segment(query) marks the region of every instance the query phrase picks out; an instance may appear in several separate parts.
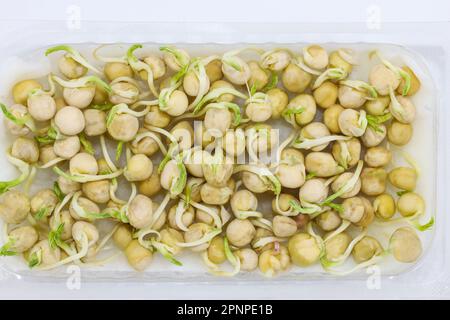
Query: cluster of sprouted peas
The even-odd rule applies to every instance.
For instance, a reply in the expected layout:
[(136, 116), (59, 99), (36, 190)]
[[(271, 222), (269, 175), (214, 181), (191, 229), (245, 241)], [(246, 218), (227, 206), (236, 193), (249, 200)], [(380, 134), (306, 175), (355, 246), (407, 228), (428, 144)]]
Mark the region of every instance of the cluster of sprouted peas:
[[(257, 48), (242, 48), (218, 55), (194, 57), (181, 48), (166, 46), (150, 54), (140, 45), (132, 45), (120, 56), (106, 56), (107, 45), (94, 50), (92, 62), (70, 46), (61, 45), (47, 49), (45, 55), (58, 55), (57, 72), (40, 79), (25, 79), (13, 85), (11, 92), (14, 103), (1, 105), (5, 128), (14, 140), (6, 152), (7, 159), (20, 173), (16, 179), (0, 182), (0, 216), (4, 222), (4, 241), (0, 250), (2, 256), (22, 256), (33, 270), (49, 270), (68, 264), (88, 266), (105, 264), (118, 255), (99, 259), (99, 254), (111, 239), (133, 268), (139, 271), (151, 268), (153, 255), (159, 254), (182, 269), (181, 251), (197, 252), (210, 273), (220, 276), (230, 276), (259, 269), (266, 277), (287, 271), (293, 265), (303, 268), (315, 265), (334, 275), (345, 275), (377, 263), (389, 255), (401, 263), (412, 263), (422, 255), (422, 245), (418, 234), (433, 226), (434, 217), (426, 218), (425, 200), (415, 191), (419, 170), (413, 159), (399, 149), (411, 140), (416, 112), (412, 99), (422, 84), (410, 67), (391, 64), (380, 51), (369, 53), (374, 65), (365, 79), (353, 79), (352, 70), (360, 67), (352, 50), (342, 49), (329, 52), (317, 44), (305, 47), (298, 53), (282, 47), (267, 51)], [(54, 176), (49, 187), (29, 193), (37, 170), (46, 170)], [(380, 231), (393, 227), (384, 244), (373, 230), (375, 224)], [(275, 129), (280, 125), (289, 129), (288, 137), (282, 140)], [(110, 221), (111, 230), (100, 233), (98, 223), (104, 220)], [(393, 156), (403, 154), (407, 166), (395, 166)], [(263, 199), (271, 201), (271, 209), (261, 208)], [(275, 155), (265, 162), (260, 155), (269, 152)], [(236, 161), (245, 155), (246, 162)]]

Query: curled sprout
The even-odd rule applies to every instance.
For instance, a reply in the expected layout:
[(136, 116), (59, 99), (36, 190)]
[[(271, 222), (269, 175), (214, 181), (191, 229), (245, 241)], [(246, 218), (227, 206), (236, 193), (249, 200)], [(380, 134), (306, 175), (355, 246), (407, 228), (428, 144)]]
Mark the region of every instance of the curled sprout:
[(302, 214), (311, 215), (321, 211), (322, 208), (320, 206), (302, 201), (303, 205), (297, 201), (293, 200), (289, 201), (290, 210), (294, 212), (295, 214), (296, 215), (300, 213)]
[(60, 213), (61, 211), (69, 201), (70, 201), (74, 194), (74, 192), (71, 192), (63, 197), (55, 208), (53, 213), (55, 225), (58, 226), (61, 222), (61, 218)]
[(134, 143), (138, 144), (139, 142), (145, 138), (150, 138), (155, 141), (163, 154), (166, 155), (168, 151), (167, 150), (164, 144), (158, 136), (152, 132), (143, 132), (138, 134), (137, 134), (132, 143), (134, 144)]
[(254, 219), (250, 220), (251, 222), (254, 226), (262, 228), (268, 230), (272, 232), (273, 230), (273, 225), (271, 221), (267, 219), (263, 218), (256, 218), (258, 219)]
[[(104, 48), (107, 47), (111, 47), (114, 45), (109, 45), (103, 44), (105, 45), (101, 45), (94, 50), (93, 53), (94, 58), (100, 61), (107, 63), (114, 62), (123, 63), (127, 63), (127, 59), (126, 59), (125, 55), (121, 57), (106, 57), (99, 54), (99, 51)], [(121, 46), (119, 46), (120, 49), (124, 48)]]
[(177, 266), (181, 266), (183, 265), (179, 260), (175, 259), (173, 253), (173, 249), (169, 246), (163, 243), (156, 241), (152, 239), (150, 242), (153, 247), (167, 260), (173, 264)]
[(92, 84), (98, 85), (99, 86), (105, 90), (106, 92), (110, 93), (112, 92), (112, 88), (105, 82), (98, 77), (96, 76), (86, 76), (76, 79), (67, 81), (53, 75), (52, 77), (54, 81), (55, 81), (63, 87), (66, 88), (79, 88), (86, 87)]
[(180, 247), (195, 247), (201, 245), (205, 243), (209, 243), (213, 238), (222, 232), (222, 230), (220, 229), (211, 227), (211, 230), (203, 235), (203, 237), (195, 241), (189, 242), (177, 242), (176, 245)]
[(184, 69), (188, 66), (190, 62), (190, 58), (186, 54), (174, 47), (168, 46), (162, 46), (164, 47), (160, 47), (160, 51), (164, 52), (172, 56), (180, 69)]
[(292, 141), (297, 135), (297, 132), (294, 130), (292, 130), (288, 137), (280, 144), (276, 152), (276, 161), (274, 165), (276, 167), (278, 167), (281, 163), (281, 155), (283, 151)]
[(345, 79), (348, 75), (348, 73), (344, 70), (340, 68), (330, 68), (326, 70), (321, 74), (319, 76), (316, 80), (313, 86), (313, 90), (317, 88), (326, 81), (329, 80), (341, 80)]
[(242, 50), (233, 50), (223, 54), (221, 61), (224, 64), (229, 66), (235, 70), (239, 72), (243, 71), (241, 65), (243, 63), (242, 59), (237, 56)]
[(288, 108), (284, 110), (283, 109), (282, 115), (286, 117), (287, 116), (295, 115), (296, 114), (300, 114), (304, 112), (305, 110), (305, 108), (301, 106), (295, 106), (297, 107)]
[(81, 191), (77, 191), (73, 196), (71, 202), (71, 208), (81, 217), (90, 220), (102, 219), (109, 218), (111, 217), (109, 213), (101, 213), (89, 212), (79, 205), (78, 200), (81, 195)]
[(165, 166), (171, 159), (175, 157), (178, 151), (179, 147), (177, 143), (171, 143), (171, 146), (170, 144), (169, 149), (160, 163), (158, 167), (158, 174), (161, 174)]
[(131, 187), (131, 192), (127, 202), (126, 200), (126, 202), (120, 199), (119, 199), (115, 196), (115, 192), (117, 188), (117, 179), (113, 179), (112, 184), (115, 187), (111, 187), (109, 191), (110, 191), (110, 195), (113, 200), (117, 203), (122, 204), (122, 205), (119, 210), (112, 209), (109, 209), (105, 215), (105, 217), (110, 217), (115, 219), (123, 223), (129, 223), (128, 215), (128, 211), (131, 201), (136, 197), (137, 193), (136, 185), (134, 183), (130, 183)]
[(277, 195), (275, 199), (275, 207), (277, 211), (277, 213), (283, 216), (291, 217), (292, 216), (296, 216), (301, 212), (297, 212), (294, 208), (295, 205), (298, 205), (301, 209), (302, 210), (306, 210), (305, 208), (301, 207), (301, 205), (297, 202), (296, 201), (288, 202), (289, 206), (290, 207), (286, 210), (283, 210), (280, 206), (279, 200), (280, 196), (281, 195)]
[(347, 48), (341, 48), (337, 50), (337, 51), (340, 57), (347, 62), (352, 65), (357, 65), (357, 60), (355, 56), (355, 52), (351, 49)]
[(189, 180), (188, 180), (186, 185), (184, 199), (185, 205), (186, 207), (190, 205), (191, 203), (192, 190), (197, 187), (201, 186), (205, 181), (204, 179), (200, 178), (193, 178)]
[(319, 76), (321, 75), (321, 71), (316, 70), (309, 67), (305, 64), (303, 57), (299, 56), (296, 58), (292, 59), (292, 63), (293, 63), (301, 69), (306, 72), (313, 75)]
[(110, 170), (110, 172), (115, 172), (119, 170), (117, 168), (111, 159), (108, 152), (106, 144), (105, 138), (102, 134), (102, 136), (100, 136), (100, 143), (103, 156), (104, 160), (105, 158), (106, 163)]
[(367, 128), (368, 124), (368, 120), (366, 116), (366, 112), (364, 110), (360, 110), (359, 113), (358, 123), (352, 128), (351, 129), (351, 134), (352, 132), (353, 136), (358, 137), (362, 136), (365, 132)]
[(168, 87), (162, 89), (159, 95), (158, 100), (159, 107), (161, 111), (165, 111), (169, 109), (169, 101), (172, 94), (177, 88), (181, 85), (183, 76), (186, 74), (189, 65), (187, 65), (183, 68), (170, 79), (170, 83)]
[[(38, 166), (39, 169), (46, 169), (52, 167), (58, 163), (61, 162), (65, 161), (66, 159), (58, 157), (42, 165)], [(35, 169), (33, 166), (32, 170)]]
[(406, 221), (411, 224), (413, 227), (422, 232), (428, 230), (434, 226), (435, 220), (434, 216), (432, 216), (429, 220), (429, 221), (422, 225), (418, 219), (415, 220), (409, 219)]
[(193, 102), (189, 105), (189, 109), (195, 108), (202, 99), (209, 89), (209, 79), (207, 75), (205, 66), (211, 61), (217, 57), (213, 57), (204, 59), (194, 59), (192, 63), (189, 66), (188, 71), (192, 70), (196, 76), (198, 80), (198, 86), (199, 86), (197, 95)]
[[(195, 208), (203, 211), (212, 217), (215, 225), (218, 229), (221, 229), (223, 225), (222, 220), (217, 211), (207, 206), (201, 204), (194, 201), (190, 200), (190, 204)], [(180, 195), (180, 197), (186, 204), (187, 199), (184, 195)]]
[(237, 126), (241, 123), (242, 119), (241, 111), (238, 105), (234, 103), (230, 102), (218, 102), (216, 103), (211, 103), (206, 106), (202, 111), (206, 112), (207, 110), (212, 108), (217, 109), (227, 109), (232, 112), (234, 117), (232, 125)]
[(381, 57), (378, 51), (373, 52), (381, 61), (386, 67), (395, 73), (396, 73), (405, 81), (405, 85), (402, 92), (402, 95), (405, 96), (407, 95), (411, 87), (411, 78), (410, 74), (405, 71), (401, 68), (394, 65), (392, 63), (385, 59)]
[(325, 248), (325, 244), (321, 236), (315, 233), (312, 222), (309, 222), (307, 225), (306, 230), (308, 234), (312, 236), (315, 240), (317, 244), (320, 249), (320, 253), (319, 257), (320, 261), (324, 256), (326, 252)]
[(91, 70), (96, 73), (99, 74), (101, 73), (97, 68), (92, 65), (77, 51), (71, 47), (67, 45), (59, 45), (53, 47), (46, 50), (45, 55), (46, 56), (47, 56), (52, 53), (60, 51), (65, 51), (66, 55), (65, 56), (72, 59), (88, 69)]
[[(144, 92), (140, 94), (139, 83), (135, 80), (134, 79), (129, 77), (123, 76), (124, 77), (120, 77), (116, 78), (110, 83), (112, 91), (112, 95), (116, 95), (121, 98), (135, 100), (140, 99), (148, 95), (148, 92)], [(131, 85), (124, 88), (120, 86), (113, 86), (116, 84), (120, 84), (123, 83), (127, 83)]]
[(339, 188), (337, 192), (327, 197), (322, 203), (323, 205), (327, 205), (328, 204), (332, 201), (338, 198), (344, 194), (352, 190), (356, 184), (359, 178), (362, 171), (363, 165), (363, 161), (359, 160), (355, 171), (350, 179), (340, 188)]
[(419, 165), (415, 159), (408, 153), (402, 150), (401, 155), (408, 164), (413, 168), (417, 175), (418, 176), (420, 176), (421, 172), (420, 166)]
[[(329, 269), (331, 267), (337, 266), (342, 264), (350, 255), (355, 245), (363, 238), (367, 235), (367, 229), (363, 228), (362, 232), (357, 235), (359, 236), (356, 237), (351, 241), (346, 249), (343, 254), (336, 258), (328, 259), (324, 256), (322, 257), (320, 261), (322, 265), (325, 269)], [(325, 242), (330, 239), (331, 238), (327, 238), (326, 237)]]
[[(410, 216), (406, 217), (402, 217), (389, 220), (377, 220), (377, 223), (384, 224), (395, 224), (404, 222), (407, 223), (419, 231), (422, 232), (426, 231), (433, 227), (435, 222), (435, 218), (432, 214), (430, 218), (426, 223), (422, 224), (421, 225), (420, 219), (425, 213), (426, 212), (422, 210), (418, 210), (417, 212)], [(404, 192), (400, 192), (399, 196), (400, 195), (410, 192), (408, 191), (402, 191)]]
[(233, 270), (230, 272), (220, 270), (220, 268), (215, 264), (208, 259), (208, 255), (206, 251), (202, 254), (203, 259), (205, 263), (209, 268), (209, 272), (214, 275), (218, 276), (231, 277), (239, 273), (240, 269), (240, 260), (232, 251), (229, 244), (228, 240), (225, 236), (224, 239), (224, 250), (225, 256), (230, 264), (233, 266)]
[(51, 125), (47, 130), (45, 134), (35, 136), (35, 140), (42, 145), (51, 144), (55, 142), (55, 141), (63, 138), (64, 137), (54, 125)]
[(144, 127), (151, 131), (159, 133), (165, 136), (170, 140), (172, 144), (178, 144), (178, 141), (176, 137), (169, 132), (161, 128), (153, 126), (147, 125)]
[[(260, 62), (261, 66), (265, 69), (269, 69), (274, 71), (278, 71), (284, 66), (292, 60), (293, 53), (289, 49), (283, 48), (275, 48), (277, 49), (270, 50), (263, 53), (260, 58)], [(283, 57), (285, 60), (280, 61), (280, 54), (282, 59)]]
[(60, 176), (72, 181), (82, 183), (90, 182), (94, 181), (107, 180), (111, 179), (116, 178), (122, 174), (123, 170), (121, 169), (111, 173), (107, 174), (100, 175), (78, 174), (72, 175), (65, 172), (56, 166), (54, 168), (53, 166), (53, 171)]
[(362, 91), (367, 93), (367, 95), (366, 99), (371, 100), (375, 99), (379, 96), (375, 88), (369, 84), (363, 81), (359, 80), (344, 80), (339, 82), (342, 85), (353, 88), (359, 91)]
[[(116, 192), (118, 188), (118, 183), (116, 178), (115, 178), (111, 180), (109, 191), (110, 198), (116, 203), (121, 205), (126, 204), (126, 201), (120, 199), (116, 196)], [(122, 212), (116, 212), (117, 215), (115, 215), (120, 217), (120, 213)], [(121, 219), (119, 218), (119, 220), (123, 220)]]
[(327, 272), (333, 275), (339, 276), (343, 276), (348, 275), (357, 271), (361, 269), (366, 268), (375, 264), (376, 264), (381, 261), (386, 254), (382, 253), (378, 255), (375, 255), (370, 259), (364, 262), (358, 264), (352, 268), (348, 270), (342, 271), (335, 270), (328, 268), (327, 267)]
[(266, 167), (260, 167), (252, 165), (240, 165), (236, 167), (235, 167), (232, 173), (236, 173), (240, 172), (245, 171), (251, 172), (257, 175), (269, 188), (271, 190), (277, 195), (280, 194), (281, 190), (281, 184), (278, 178)]
[(255, 87), (252, 87), (250, 94), (250, 98), (246, 100), (245, 105), (247, 105), (251, 103), (257, 103), (266, 104), (271, 103), (267, 94), (263, 92), (253, 92)]
[(326, 144), (333, 141), (343, 141), (351, 139), (349, 138), (351, 137), (336, 135), (331, 135), (327, 136), (314, 139), (309, 139), (301, 137), (299, 137), (295, 140), (292, 142), (291, 146), (298, 149), (304, 149), (308, 150), (312, 148)]
[(112, 122), (117, 114), (128, 114), (133, 116), (137, 118), (145, 116), (149, 111), (151, 107), (147, 106), (144, 110), (140, 111), (135, 111), (129, 108), (127, 104), (123, 103), (114, 106), (109, 112), (106, 121), (106, 127), (110, 127)]
[(180, 200), (178, 203), (178, 204), (175, 211), (175, 222), (179, 229), (183, 231), (188, 231), (188, 227), (185, 226), (182, 220), (182, 217), (185, 212), (186, 212), (186, 208), (184, 202)]
[(153, 72), (150, 66), (147, 64), (139, 60), (133, 53), (136, 49), (139, 49), (143, 47), (141, 44), (133, 44), (128, 50), (126, 55), (128, 63), (134, 71), (138, 73), (142, 71), (146, 71), (148, 75), (147, 78), (148, 85), (150, 90), (155, 97), (158, 97), (158, 94), (154, 85), (154, 79)]
[(194, 106), (193, 114), (199, 113), (203, 106), (208, 103), (217, 101), (218, 98), (224, 94), (231, 94), (235, 96), (243, 99), (247, 99), (247, 96), (239, 91), (233, 88), (225, 87), (220, 87), (222, 88), (217, 88), (210, 91)]
[(71, 262), (76, 261), (86, 256), (90, 247), (89, 242), (88, 236), (87, 236), (86, 232), (81, 232), (81, 234), (77, 234), (74, 238), (75, 241), (80, 244), (80, 249), (77, 254), (75, 250), (70, 249), (68, 257), (55, 263), (51, 265), (41, 267), (40, 270), (48, 270), (53, 269)]
[(159, 105), (159, 100), (157, 99), (153, 100), (142, 100), (138, 101), (131, 105), (131, 109), (133, 109), (133, 110), (140, 106), (155, 106)]
[(278, 74), (274, 72), (271, 72), (270, 77), (268, 82), (261, 90), (262, 92), (266, 92), (277, 87), (279, 80)]
[(237, 210), (234, 213), (237, 219), (244, 220), (250, 218), (262, 218), (263, 216), (263, 214), (261, 212), (249, 210), (250, 211)]
[(332, 232), (325, 237), (324, 242), (328, 242), (329, 241), (333, 238), (339, 234), (340, 234), (346, 230), (351, 224), (351, 222), (347, 220), (343, 220), (340, 226)]
[(367, 229), (363, 227), (363, 231), (356, 237), (352, 240), (346, 249), (343, 254), (336, 258), (332, 259), (327, 259), (326, 257), (322, 257), (321, 262), (322, 266), (326, 269), (331, 268), (329, 267), (337, 266), (343, 263), (350, 255), (354, 247), (361, 239), (365, 237), (367, 233)]
[(407, 117), (406, 112), (404, 108), (400, 103), (397, 98), (392, 87), (390, 85), (389, 90), (389, 94), (391, 101), (390, 107), (391, 106), (390, 110), (393, 116), (398, 119), (401, 119), (406, 123), (410, 122), (408, 120), (404, 118)]
[(29, 92), (28, 97), (43, 95), (47, 95), (52, 96), (55, 94), (56, 87), (54, 82), (53, 75), (50, 73), (47, 78), (49, 83), (49, 89), (50, 90), (46, 91), (42, 89), (34, 89)]
[(17, 167), (17, 168), (21, 173), (19, 177), (15, 179), (8, 181), (0, 181), (0, 194), (2, 194), (6, 192), (12, 188), (19, 185), (25, 181), (30, 176), (31, 172), (31, 168), (29, 164), (19, 159), (12, 156), (10, 152), (10, 150), (9, 149), (6, 153), (7, 158), (10, 163)]
[(3, 113), (6, 118), (14, 123), (19, 126), (25, 126), (29, 128), (32, 132), (36, 132), (36, 127), (33, 119), (29, 113), (21, 117), (17, 117), (10, 112), (6, 106), (2, 103), (0, 103), (0, 107)]
[(172, 180), (170, 188), (170, 194), (174, 197), (180, 195), (183, 191), (185, 187), (187, 180), (187, 172), (182, 160), (182, 154), (178, 154), (174, 159), (176, 161), (177, 169), (178, 169), (180, 173), (177, 177)]
[(339, 213), (343, 213), (344, 208), (343, 207), (341, 204), (337, 204), (332, 202), (326, 202), (328, 203), (324, 203), (323, 205), (332, 209), (338, 212)]
[(156, 238), (157, 242), (161, 240), (161, 234), (157, 231), (148, 227), (147, 228), (139, 230), (133, 234), (133, 238), (137, 238), (139, 243), (144, 247), (149, 248), (150, 243), (149, 238)]
[(263, 237), (257, 240), (252, 246), (254, 249), (258, 249), (262, 248), (268, 244), (274, 243), (278, 243), (286, 241), (286, 239), (272, 236), (267, 236), (269, 237)]

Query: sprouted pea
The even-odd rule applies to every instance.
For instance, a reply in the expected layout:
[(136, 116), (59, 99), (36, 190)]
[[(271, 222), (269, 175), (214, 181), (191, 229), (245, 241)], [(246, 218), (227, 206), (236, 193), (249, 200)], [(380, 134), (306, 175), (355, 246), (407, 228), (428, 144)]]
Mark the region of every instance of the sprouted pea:
[(290, 51), (281, 48), (267, 51), (261, 55), (261, 67), (277, 72), (281, 71), (286, 68), (292, 59)]
[(138, 73), (144, 71), (147, 73), (147, 80), (149, 88), (154, 96), (157, 98), (158, 94), (154, 85), (154, 78), (153, 71), (150, 65), (146, 64), (146, 63), (141, 61), (133, 54), (136, 49), (140, 49), (143, 46), (139, 44), (135, 44), (128, 49), (126, 57), (129, 64), (134, 71)]
[(251, 71), (249, 65), (241, 58), (237, 55), (243, 50), (235, 50), (224, 53), (221, 60), (222, 62), (222, 71), (225, 76), (228, 80), (234, 84), (239, 85), (243, 85), (247, 83), (250, 79), (251, 75)]
[(99, 86), (103, 89), (109, 93), (112, 91), (111, 87), (105, 82), (98, 77), (96, 76), (87, 76), (72, 80), (67, 81), (60, 78), (56, 76), (52, 76), (53, 80), (55, 81), (63, 87), (73, 89), (86, 87), (92, 84), (98, 85)]
[(345, 79), (348, 75), (347, 72), (339, 68), (330, 68), (325, 71), (321, 74), (319, 76), (314, 83), (313, 88), (314, 90), (318, 87), (323, 83), (328, 80), (341, 80)]
[(34, 132), (36, 129), (33, 119), (28, 112), (26, 108), (20, 105), (13, 105), (9, 110), (5, 105), (1, 103), (0, 104), (1, 109), (7, 121), (9, 121), (7, 125), (12, 134), (25, 135), (30, 131)]
[(20, 176), (15, 179), (8, 181), (0, 181), (0, 194), (2, 194), (6, 192), (12, 188), (19, 185), (25, 181), (30, 175), (31, 171), (31, 168), (29, 164), (19, 159), (12, 156), (8, 150), (7, 153), (7, 158), (9, 162), (16, 166), (19, 171), (21, 172)]
[[(380, 59), (384, 66), (392, 72), (399, 76), (398, 77), (398, 78), (402, 78), (404, 81), (403, 89), (402, 94), (403, 96), (407, 95), (411, 87), (411, 75), (407, 72), (401, 68), (394, 65), (392, 63), (385, 59), (381, 57), (378, 51), (375, 51), (375, 55)], [(395, 81), (396, 84), (394, 89), (396, 89), (400, 83), (399, 81)], [(385, 92), (382, 94), (384, 95), (387, 93)]]
[(185, 51), (184, 50), (169, 46), (164, 46), (159, 49), (164, 53), (164, 59), (167, 65), (173, 70), (177, 72), (181, 70), (187, 66), (190, 62), (190, 58), (189, 54)]
[(59, 45), (54, 47), (47, 49), (45, 53), (46, 56), (55, 52), (61, 51), (65, 51), (66, 53), (62, 59), (65, 59), (66, 61), (60, 63), (60, 69), (63, 74), (72, 79), (75, 78), (79, 78), (84, 75), (85, 71), (84, 70), (78, 71), (77, 65), (73, 68), (68, 68), (69, 61), (66, 60), (71, 59), (83, 67), (93, 71), (98, 74), (102, 74), (99, 70), (88, 62), (80, 53), (71, 47), (67, 45)]

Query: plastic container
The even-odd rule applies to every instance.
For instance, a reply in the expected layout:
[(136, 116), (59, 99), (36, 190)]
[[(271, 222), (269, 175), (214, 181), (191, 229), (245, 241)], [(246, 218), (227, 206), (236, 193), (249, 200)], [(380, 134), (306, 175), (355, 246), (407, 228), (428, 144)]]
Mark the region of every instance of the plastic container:
[[(448, 93), (445, 89), (448, 69), (448, 44), (442, 44), (436, 34), (439, 29), (448, 25), (442, 24), (413, 26), (408, 24), (384, 25), (382, 30), (371, 31), (358, 24), (331, 25), (327, 24), (257, 24), (169, 23), (109, 23), (83, 22), (80, 29), (68, 29), (64, 22), (47, 22), (27, 24), (23, 22), (13, 23), (1, 24), (2, 48), (0, 55), (0, 101), (10, 102), (5, 97), (12, 84), (17, 80), (26, 77), (43, 77), (50, 71), (50, 60), (43, 55), (45, 48), (57, 44), (75, 44), (83, 53), (101, 43), (143, 43), (149, 48), (164, 44), (174, 44), (193, 53), (200, 52), (220, 53), (228, 49), (250, 45), (264, 48), (289, 47), (298, 51), (306, 44), (317, 43), (328, 49), (340, 47), (352, 48), (365, 53), (378, 48), (387, 59), (396, 63), (405, 62), (415, 70), (422, 82), (422, 89), (414, 99), (418, 112), (413, 139), (405, 150), (415, 158), (422, 170), (417, 189), (425, 198), (427, 205), (427, 217), (435, 213), (435, 226), (421, 235), (424, 245), (424, 254), (417, 263), (409, 265), (394, 263), (388, 259), (380, 267), (380, 277), (384, 283), (394, 287), (419, 286), (432, 286), (433, 292), (438, 295), (445, 290), (441, 287), (450, 280), (449, 255), (446, 250), (450, 240), (445, 231), (450, 225), (446, 212), (446, 183), (449, 174), (445, 164), (448, 158), (445, 142), (449, 132), (445, 122), (449, 112), (444, 107), (444, 101), (448, 101)], [(314, 284), (352, 283), (356, 281), (364, 281), (369, 277), (364, 271), (345, 277), (336, 277), (322, 272), (320, 267), (304, 269), (296, 268), (271, 279), (265, 279), (257, 272), (247, 274), (243, 273), (231, 279), (212, 276), (208, 274), (199, 257), (193, 257), (190, 253), (180, 256), (186, 266), (182, 268), (170, 265), (159, 256), (146, 272), (139, 274), (130, 269), (121, 256), (117, 261), (104, 266), (82, 269), (83, 281), (121, 281), (234, 283), (245, 284), (263, 281), (267, 284), (278, 284), (300, 280)], [(14, 277), (28, 281), (64, 281), (67, 277), (64, 267), (50, 272), (30, 271), (20, 259), (0, 258), (0, 270), (4, 277)], [(0, 162), (0, 179), (5, 180), (15, 175), (14, 170), (2, 156)], [(6, 148), (5, 130), (0, 128), (0, 147)], [(422, 31), (413, 35), (409, 31), (413, 28)], [(401, 157), (396, 156), (396, 163), (402, 163)]]

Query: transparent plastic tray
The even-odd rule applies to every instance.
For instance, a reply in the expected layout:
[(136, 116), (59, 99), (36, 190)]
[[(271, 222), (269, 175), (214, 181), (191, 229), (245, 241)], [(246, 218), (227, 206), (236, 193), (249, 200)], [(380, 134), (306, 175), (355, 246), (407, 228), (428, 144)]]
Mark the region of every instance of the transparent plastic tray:
[[(430, 230), (420, 234), (424, 247), (424, 254), (415, 264), (399, 264), (389, 257), (379, 264), (383, 280), (398, 285), (441, 283), (448, 282), (448, 255), (445, 251), (449, 240), (444, 231), (449, 225), (445, 210), (445, 188), (448, 175), (445, 164), (447, 158), (445, 141), (448, 136), (448, 126), (443, 125), (448, 112), (442, 107), (447, 93), (444, 88), (448, 54), (446, 45), (439, 42), (434, 33), (438, 26), (427, 25), (421, 28), (423, 35), (412, 36), (408, 31), (406, 24), (384, 26), (383, 31), (370, 31), (358, 24), (327, 25), (278, 24), (270, 25), (255, 24), (171, 23), (110, 23), (83, 22), (80, 29), (68, 29), (64, 22), (44, 22), (30, 24), (9, 22), (6, 27), (1, 25), (2, 45), (0, 56), (0, 101), (8, 102), (9, 91), (13, 83), (26, 77), (45, 77), (52, 68), (51, 59), (43, 55), (45, 48), (57, 44), (72, 44), (85, 54), (101, 43), (143, 43), (148, 50), (157, 50), (159, 44), (174, 44), (195, 54), (220, 53), (233, 48), (248, 46), (267, 48), (288, 47), (298, 52), (305, 44), (318, 43), (329, 49), (340, 47), (352, 48), (361, 53), (362, 65), (369, 62), (362, 57), (376, 48), (389, 60), (395, 63), (405, 63), (412, 67), (422, 81), (422, 88), (413, 99), (418, 111), (412, 140), (405, 149), (417, 162), (422, 172), (419, 178), (417, 191), (424, 196), (427, 206), (427, 217), (435, 214), (435, 226)], [(318, 266), (307, 268), (293, 268), (271, 279), (265, 279), (258, 272), (242, 273), (233, 278), (221, 278), (209, 275), (198, 254), (186, 253), (180, 256), (184, 267), (172, 266), (159, 255), (144, 273), (133, 272), (122, 257), (103, 266), (82, 269), (82, 278), (88, 281), (147, 281), (151, 282), (252, 283), (256, 281), (267, 283), (279, 283), (299, 280), (315, 283), (326, 281), (329, 285), (336, 281), (347, 282), (367, 279), (368, 275), (364, 271), (344, 277), (330, 276)], [(0, 271), (7, 277), (13, 277), (33, 281), (64, 281), (67, 277), (64, 267), (50, 272), (30, 271), (20, 258), (0, 258)], [(4, 157), (0, 157), (0, 180), (8, 179), (17, 174)], [(0, 148), (6, 149), (9, 139), (2, 124), (0, 130)], [(367, 74), (367, 70), (356, 68), (352, 75)], [(404, 162), (399, 154), (395, 154), (396, 165)], [(381, 243), (386, 246), (389, 234), (384, 238)], [(40, 175), (40, 181), (45, 181), (45, 175)]]

